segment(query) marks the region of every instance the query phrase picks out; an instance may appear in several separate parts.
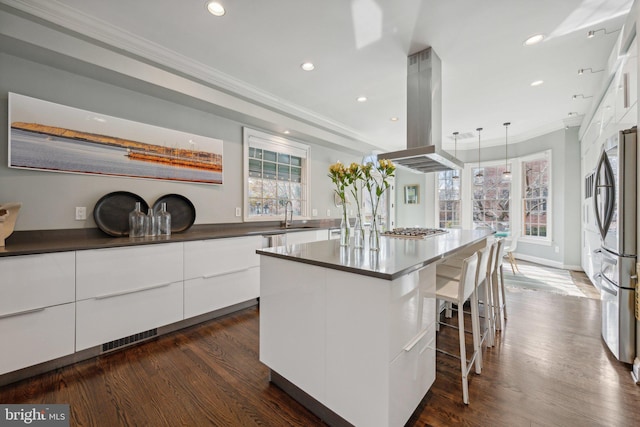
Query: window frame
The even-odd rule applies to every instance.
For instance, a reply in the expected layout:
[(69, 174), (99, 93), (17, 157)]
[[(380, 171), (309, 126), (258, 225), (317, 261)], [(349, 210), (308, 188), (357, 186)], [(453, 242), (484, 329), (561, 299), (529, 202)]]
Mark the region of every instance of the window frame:
[[(474, 202), (474, 178), (475, 180), (474, 169), (478, 168), (477, 162), (472, 162), (469, 164), (465, 165), (466, 177), (466, 185), (468, 197), (470, 201), (467, 211), (468, 219), (466, 223), (472, 230), (474, 227), (473, 215), (475, 203)], [(508, 201), (509, 207), (509, 218), (508, 225), (510, 232), (514, 227), (514, 215), (515, 213), (513, 201), (517, 199), (514, 198), (514, 189), (516, 186), (513, 180), (510, 184)], [(482, 169), (491, 168), (501, 168), (506, 166), (504, 160), (495, 159), (497, 160), (482, 161), (480, 166)], [(513, 177), (513, 163), (518, 159), (511, 158), (507, 164), (511, 171)]]
[[(553, 239), (553, 189), (552, 150), (548, 149), (543, 151), (523, 156), (518, 159), (520, 172), (519, 181), (519, 197), (520, 201), (519, 226), (519, 240), (523, 242), (548, 246), (552, 245)], [(548, 166), (548, 190), (546, 198), (546, 210), (547, 222), (546, 227), (547, 231), (546, 236), (542, 237), (538, 236), (531, 236), (525, 235), (525, 223), (524, 219), (525, 211), (524, 207), (525, 203), (525, 172), (524, 163), (541, 159), (547, 160)]]
[[(440, 197), (440, 172), (437, 173), (435, 177), (435, 194), (437, 201), (435, 204), (435, 225), (437, 228), (441, 228), (440, 223), (440, 217), (441, 213), (440, 204), (444, 201), (457, 201), (459, 206), (458, 216), (459, 220), (459, 223), (451, 226), (460, 228), (463, 227), (464, 221), (464, 216), (465, 203), (463, 202), (464, 186), (464, 180), (467, 174), (466, 171), (466, 167), (461, 170), (458, 170), (459, 176), (459, 198), (452, 200), (441, 200)], [(450, 171), (442, 171), (446, 173)], [(447, 212), (453, 212), (452, 210)]]
[(310, 146), (306, 144), (288, 138), (251, 128), (243, 127), (243, 204), (244, 208), (243, 219), (246, 222), (259, 222), (281, 220), (285, 217), (278, 213), (271, 215), (264, 215), (254, 216), (250, 215), (249, 194), (249, 148), (251, 147), (264, 149), (281, 154), (293, 155), (302, 159), (301, 172), (301, 204), (300, 215), (294, 215), (294, 219), (309, 219), (309, 176), (310, 154)]

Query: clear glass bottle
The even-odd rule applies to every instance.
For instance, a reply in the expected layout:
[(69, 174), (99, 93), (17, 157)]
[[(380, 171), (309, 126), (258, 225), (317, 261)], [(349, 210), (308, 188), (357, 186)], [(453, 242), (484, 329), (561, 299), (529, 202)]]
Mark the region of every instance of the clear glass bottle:
[(348, 246), (350, 238), (350, 226), (345, 205), (343, 203), (343, 211), (340, 226), (340, 246)]
[(157, 217), (152, 208), (149, 208), (148, 213), (145, 218), (145, 236), (150, 237), (156, 236), (158, 227), (157, 226)]
[(353, 232), (354, 238), (354, 247), (357, 248), (363, 248), (364, 246), (364, 229), (362, 228), (362, 224), (361, 220), (360, 215), (357, 215), (355, 221)]
[(134, 210), (129, 213), (129, 236), (133, 238), (142, 237), (145, 235), (145, 222), (146, 216), (141, 210), (141, 202), (136, 202)]
[(158, 229), (157, 236), (171, 236), (171, 215), (166, 209), (166, 203), (161, 203), (160, 211), (157, 214), (157, 220), (158, 224), (157, 225)]

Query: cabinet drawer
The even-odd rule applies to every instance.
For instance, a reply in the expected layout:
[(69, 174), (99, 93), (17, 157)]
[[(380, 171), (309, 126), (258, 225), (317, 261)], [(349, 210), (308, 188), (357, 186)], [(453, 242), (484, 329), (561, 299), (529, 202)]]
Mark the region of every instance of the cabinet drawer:
[(183, 281), (162, 284), (157, 287), (121, 295), (93, 298), (77, 302), (76, 327), (76, 351), (78, 351), (155, 328), (179, 321), (183, 319)]
[(124, 292), (156, 285), (181, 281), (183, 276), (183, 243), (168, 243), (131, 247), (78, 251), (76, 261), (76, 270), (77, 300), (80, 300)]
[(223, 308), (259, 297), (260, 287), (260, 271), (259, 267), (252, 267), (243, 271), (230, 274), (224, 274), (207, 278), (198, 278), (186, 280), (184, 284), (185, 288), (184, 293), (184, 317), (188, 318)]
[(184, 247), (185, 254), (184, 257), (184, 271), (185, 279), (202, 278), (206, 278), (223, 273), (229, 273), (250, 267), (259, 266), (260, 260), (259, 255), (256, 254), (256, 250), (262, 247), (262, 239), (260, 236), (249, 236), (251, 237), (216, 239), (190, 242), (185, 242)]
[(8, 257), (0, 259), (0, 316), (31, 309), (73, 302), (75, 298), (75, 252), (61, 252), (48, 254)]
[(426, 329), (426, 333), (418, 340), (406, 347), (390, 365), (390, 391), (389, 396), (390, 402), (389, 425), (404, 425), (429, 389), (435, 380), (435, 326), (431, 325)]
[(0, 318), (0, 340), (3, 344), (2, 356), (0, 358), (0, 375), (13, 371), (68, 355), (74, 353), (75, 302), (51, 307), (44, 308), (34, 311)]

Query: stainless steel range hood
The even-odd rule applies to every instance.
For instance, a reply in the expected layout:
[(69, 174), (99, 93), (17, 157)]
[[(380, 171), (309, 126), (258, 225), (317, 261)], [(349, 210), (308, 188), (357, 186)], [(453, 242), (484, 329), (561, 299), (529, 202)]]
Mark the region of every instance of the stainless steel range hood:
[(442, 139), (442, 132), (441, 128), (442, 116), (441, 60), (430, 47), (408, 57), (407, 96), (407, 149), (378, 155), (378, 159), (390, 159), (395, 163), (422, 172), (435, 172), (463, 168), (463, 163), (448, 153), (441, 149)]

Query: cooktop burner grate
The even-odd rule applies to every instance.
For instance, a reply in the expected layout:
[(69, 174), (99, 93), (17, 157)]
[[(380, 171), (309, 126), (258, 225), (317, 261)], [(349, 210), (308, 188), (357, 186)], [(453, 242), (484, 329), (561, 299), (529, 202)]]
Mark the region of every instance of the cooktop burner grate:
[(413, 228), (396, 228), (392, 230), (388, 231), (382, 233), (383, 236), (401, 238), (409, 238), (420, 239), (437, 235), (448, 233), (449, 232), (443, 229), (431, 228), (423, 228), (415, 227)]

